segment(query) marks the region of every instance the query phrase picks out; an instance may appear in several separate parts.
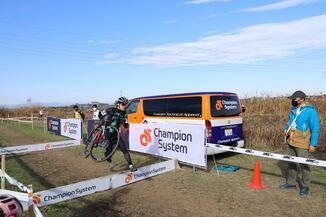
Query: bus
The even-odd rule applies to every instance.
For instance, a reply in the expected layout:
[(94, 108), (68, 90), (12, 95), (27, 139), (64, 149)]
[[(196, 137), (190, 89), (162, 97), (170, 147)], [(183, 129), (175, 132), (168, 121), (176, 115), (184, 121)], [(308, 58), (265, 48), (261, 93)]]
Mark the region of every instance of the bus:
[[(178, 124), (203, 125), (206, 129), (207, 142), (217, 144), (238, 147), (244, 147), (243, 121), (242, 114), (244, 111), (240, 103), (239, 97), (235, 93), (225, 92), (199, 92), (197, 93), (189, 93), (165, 95), (141, 97), (135, 98), (131, 100), (127, 108), (128, 120), (129, 123), (147, 124), (155, 123)], [(218, 150), (208, 147), (207, 150), (207, 155), (217, 154), (223, 152), (222, 150)]]

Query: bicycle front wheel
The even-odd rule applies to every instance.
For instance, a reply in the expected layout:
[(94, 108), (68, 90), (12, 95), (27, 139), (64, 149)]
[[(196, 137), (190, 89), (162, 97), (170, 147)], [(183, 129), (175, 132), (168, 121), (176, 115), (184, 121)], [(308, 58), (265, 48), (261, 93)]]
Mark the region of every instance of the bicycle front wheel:
[(103, 139), (98, 143), (90, 146), (90, 154), (93, 159), (97, 162), (102, 162), (112, 157), (118, 146), (120, 141), (120, 136), (119, 132), (117, 128), (112, 126), (110, 126), (105, 129), (106, 133), (110, 133), (109, 134), (107, 141), (104, 138), (105, 136), (103, 132)]

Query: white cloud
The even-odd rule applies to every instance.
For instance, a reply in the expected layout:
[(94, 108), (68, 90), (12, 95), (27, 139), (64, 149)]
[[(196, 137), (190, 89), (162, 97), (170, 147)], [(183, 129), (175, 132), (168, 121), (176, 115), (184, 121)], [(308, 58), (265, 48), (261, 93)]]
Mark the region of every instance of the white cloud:
[(232, 0), (191, 0), (189, 1), (188, 1), (184, 4), (201, 4), (215, 2), (227, 2)]
[(314, 2), (318, 2), (320, 0), (282, 0), (282, 1), (275, 3), (265, 5), (257, 7), (250, 8), (241, 10), (241, 11), (246, 12), (260, 12), (269, 11), (280, 10), (288, 8), (293, 7), (300, 5), (314, 3)]
[(326, 25), (322, 25), (326, 20), (326, 14), (324, 15), (289, 22), (279, 23), (270, 23), (250, 26), (233, 33), (223, 34), (217, 34), (202, 38), (193, 42), (180, 43), (156, 46), (152, 47), (142, 47), (134, 49), (129, 57), (122, 58), (121, 56), (115, 60), (110, 57), (109, 64), (115, 61), (119, 63), (143, 65), (151, 65), (161, 67), (190, 66), (199, 65), (234, 64), (243, 64), (254, 63), (258, 61), (283, 58), (301, 51), (322, 48), (326, 48)]

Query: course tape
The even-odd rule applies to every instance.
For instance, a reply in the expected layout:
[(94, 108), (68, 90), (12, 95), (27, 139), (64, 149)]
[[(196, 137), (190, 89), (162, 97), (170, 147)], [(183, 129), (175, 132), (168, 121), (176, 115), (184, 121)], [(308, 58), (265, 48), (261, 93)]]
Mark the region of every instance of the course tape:
[(119, 174), (113, 176), (111, 180), (112, 182), (112, 188), (116, 188), (136, 182), (145, 179), (158, 175), (175, 170), (175, 161), (173, 160), (170, 160), (155, 164), (154, 164), (140, 168), (137, 171), (133, 172), (126, 172)]
[(107, 190), (111, 188), (110, 176), (105, 176), (107, 177), (102, 177), (76, 183), (47, 190), (35, 193), (34, 194), (33, 199), (34, 203), (38, 206), (43, 206), (53, 204), (64, 201), (69, 200), (76, 198), (81, 197), (101, 191)]
[(305, 164), (323, 167), (326, 167), (326, 161), (315, 159), (305, 158), (279, 154), (275, 153), (259, 151), (255, 150), (233, 147), (223, 145), (208, 143), (206, 143), (207, 146), (213, 148), (221, 150), (227, 151), (244, 154), (256, 156), (273, 159), (278, 160), (287, 161), (296, 163)]
[(43, 217), (43, 216), (38, 207), (34, 204), (33, 205), (33, 211), (35, 215), (35, 217)]
[(34, 121), (22, 120), (15, 118), (1, 118), (1, 120), (7, 121), (11, 121), (25, 123), (31, 123)]
[(18, 187), (21, 191), (28, 192), (29, 189), (23, 184), (18, 181), (12, 177), (10, 177), (7, 173), (3, 172), (0, 168), (0, 175), (1, 177), (5, 177), (10, 184)]
[(35, 193), (34, 194), (33, 199), (35, 204), (40, 207), (43, 206), (53, 204), (72, 199), (81, 197), (98, 192), (116, 188), (136, 182), (145, 179), (164, 173), (175, 170), (175, 160), (169, 160), (164, 162), (163, 162), (146, 166), (140, 168), (135, 172), (124, 172), (119, 174), (97, 178), (76, 183), (47, 190)]
[(46, 143), (34, 144), (17, 146), (9, 147), (0, 147), (0, 155), (14, 154), (23, 153), (33, 152), (40, 151), (44, 151), (54, 149), (63, 148), (72, 146), (76, 146), (80, 145), (80, 141), (78, 140), (65, 140), (67, 141), (54, 142)]

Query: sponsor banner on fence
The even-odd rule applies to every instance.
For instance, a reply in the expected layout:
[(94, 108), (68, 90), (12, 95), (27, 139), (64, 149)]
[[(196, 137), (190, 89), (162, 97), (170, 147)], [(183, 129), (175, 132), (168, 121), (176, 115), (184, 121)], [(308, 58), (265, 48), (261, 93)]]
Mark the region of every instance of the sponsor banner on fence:
[(47, 127), (48, 131), (57, 135), (60, 135), (61, 133), (61, 128), (60, 119), (53, 117), (47, 117)]
[(80, 140), (82, 137), (82, 123), (80, 119), (61, 119), (61, 135), (64, 136), (78, 140)]
[(174, 159), (178, 159), (180, 161), (194, 165), (206, 167), (205, 150), (205, 131), (204, 126), (198, 125), (190, 125), (168, 124), (130, 124), (129, 141), (130, 150)]
[(34, 193), (33, 200), (36, 205), (40, 207), (41, 206), (49, 205), (76, 198), (81, 197), (98, 192), (107, 190), (111, 188), (110, 176), (105, 176), (107, 177), (102, 177), (85, 181), (56, 188)]
[(135, 172), (127, 172), (113, 176), (111, 180), (112, 182), (111, 181), (112, 188), (116, 188), (129, 184), (145, 179), (151, 177), (164, 173), (175, 170), (175, 161), (174, 160), (170, 160), (163, 162), (155, 164), (154, 164), (140, 168)]
[(80, 145), (80, 142), (76, 140), (68, 140), (66, 141), (54, 142), (37, 144), (23, 145), (19, 146), (7, 147), (0, 147), (0, 155), (9, 154), (27, 153), (29, 152), (42, 151), (60, 148), (63, 148), (72, 146), (76, 146)]
[(87, 121), (87, 128), (88, 138), (92, 130), (98, 126), (100, 122), (100, 120), (92, 119), (91, 119)]

